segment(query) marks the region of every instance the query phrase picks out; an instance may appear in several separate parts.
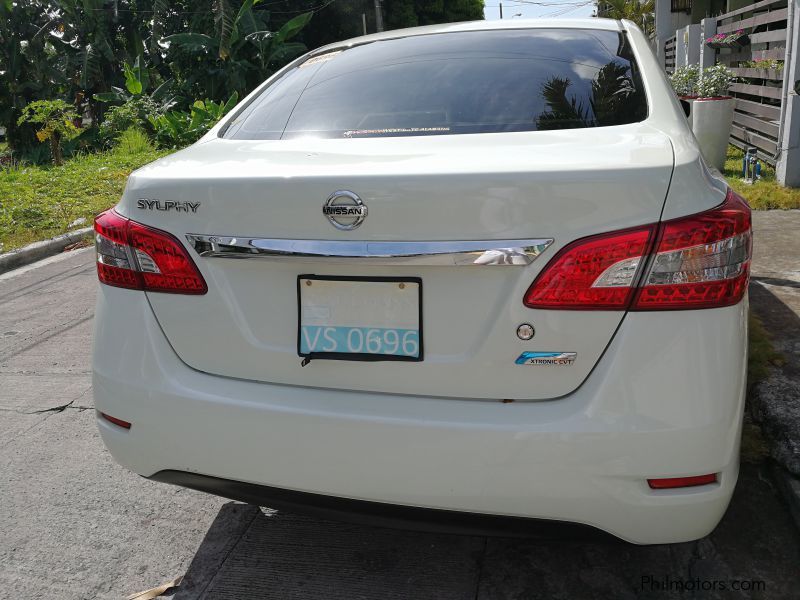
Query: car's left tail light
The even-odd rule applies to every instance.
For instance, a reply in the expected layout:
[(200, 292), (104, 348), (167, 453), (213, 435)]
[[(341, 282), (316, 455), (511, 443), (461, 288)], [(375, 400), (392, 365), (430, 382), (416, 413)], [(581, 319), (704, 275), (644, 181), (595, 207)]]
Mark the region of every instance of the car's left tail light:
[(98, 278), (101, 283), (112, 286), (145, 291), (200, 295), (207, 293), (207, 285), (185, 248), (176, 237), (166, 232), (136, 222), (120, 215), (112, 209), (97, 216), (94, 223)]

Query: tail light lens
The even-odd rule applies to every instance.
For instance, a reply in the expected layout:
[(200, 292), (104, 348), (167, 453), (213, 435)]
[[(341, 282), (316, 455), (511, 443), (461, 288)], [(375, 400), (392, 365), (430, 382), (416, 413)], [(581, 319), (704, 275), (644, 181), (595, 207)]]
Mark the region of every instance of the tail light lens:
[(121, 216), (112, 209), (98, 215), (95, 220), (95, 240), (97, 256), (97, 269), (100, 282), (112, 286), (147, 291), (187, 294), (206, 294), (207, 285), (184, 247), (177, 238), (166, 232), (146, 226)]
[(667, 310), (721, 307), (739, 303), (747, 288), (752, 245), (750, 208), (740, 196), (729, 190), (725, 202), (712, 210), (652, 226), (610, 233), (579, 240), (562, 249), (551, 261), (526, 292), (524, 303), (530, 308), (599, 310)]
[(584, 310), (623, 310), (629, 305), (633, 290), (634, 277), (647, 254), (655, 228), (650, 226), (641, 228), (610, 233), (581, 239), (563, 248), (552, 260), (530, 287), (524, 299), (526, 306), (538, 308)]
[(117, 418), (102, 412), (98, 411), (99, 415), (106, 420), (115, 425), (124, 429), (131, 429), (132, 425), (131, 423)]
[(632, 306), (632, 310), (709, 308), (732, 305), (739, 302), (747, 289), (752, 245), (750, 208), (741, 197), (730, 191), (725, 202), (719, 207), (700, 214), (665, 222), (661, 226), (656, 252), (643, 279)]
[(718, 479), (716, 474), (706, 474), (706, 475), (670, 478), (648, 479), (648, 484), (651, 489), (671, 489), (691, 487), (716, 483)]

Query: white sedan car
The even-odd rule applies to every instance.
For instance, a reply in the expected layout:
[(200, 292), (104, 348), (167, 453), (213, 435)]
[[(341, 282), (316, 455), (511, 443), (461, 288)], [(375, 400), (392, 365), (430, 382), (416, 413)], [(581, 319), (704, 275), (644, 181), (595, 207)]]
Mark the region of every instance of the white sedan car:
[(709, 534), (725, 512), (736, 482), (745, 385), (751, 223), (748, 205), (710, 173), (646, 38), (631, 22), (592, 19), (460, 23), (380, 33), (324, 47), (298, 59), (266, 81), (198, 143), (134, 172), (119, 205), (96, 218), (97, 271), (100, 281), (94, 347), (94, 389), (100, 433), (116, 461), (146, 477), (261, 505), (378, 523), (472, 531), (559, 532), (588, 527), (639, 544), (687, 541)]

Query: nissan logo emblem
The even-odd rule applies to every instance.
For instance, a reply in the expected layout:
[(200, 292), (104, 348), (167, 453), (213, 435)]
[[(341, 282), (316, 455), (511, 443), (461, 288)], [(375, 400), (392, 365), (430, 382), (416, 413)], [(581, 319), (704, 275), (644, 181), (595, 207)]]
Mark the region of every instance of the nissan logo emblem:
[(344, 190), (339, 190), (330, 195), (323, 206), (323, 213), (334, 227), (341, 230), (353, 230), (360, 226), (367, 217), (368, 210), (358, 195), (350, 191)]

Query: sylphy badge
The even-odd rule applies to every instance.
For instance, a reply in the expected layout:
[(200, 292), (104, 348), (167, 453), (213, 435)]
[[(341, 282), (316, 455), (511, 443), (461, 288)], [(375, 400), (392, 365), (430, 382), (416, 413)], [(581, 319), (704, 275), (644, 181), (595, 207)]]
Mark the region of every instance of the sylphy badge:
[(573, 352), (524, 352), (516, 359), (515, 363), (521, 365), (570, 365), (574, 363), (577, 353)]
[(139, 198), (137, 201), (137, 208), (144, 210), (153, 210), (169, 212), (170, 211), (192, 213), (196, 213), (201, 202), (178, 201), (168, 200), (164, 201), (157, 199)]

